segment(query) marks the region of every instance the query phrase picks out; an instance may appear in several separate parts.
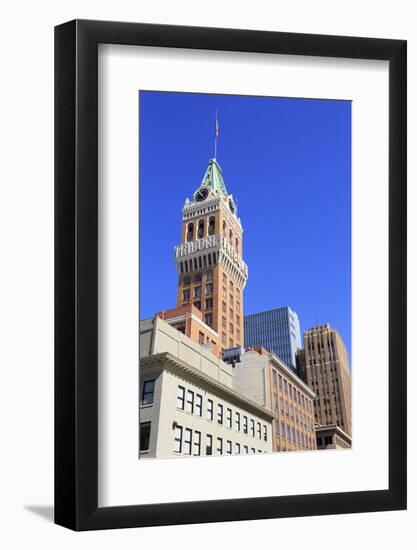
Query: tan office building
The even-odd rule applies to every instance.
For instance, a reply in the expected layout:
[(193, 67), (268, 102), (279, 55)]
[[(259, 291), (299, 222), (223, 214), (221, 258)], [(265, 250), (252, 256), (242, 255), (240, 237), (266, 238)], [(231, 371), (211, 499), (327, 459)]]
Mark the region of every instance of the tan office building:
[(349, 358), (344, 344), (337, 330), (331, 328), (329, 324), (325, 324), (308, 329), (304, 334), (304, 349), (298, 353), (299, 369), (301, 375), (316, 395), (314, 403), (316, 424), (323, 426), (335, 425), (340, 427), (342, 431), (350, 437), (352, 436), (351, 405), (351, 375), (349, 367)]
[(273, 430), (273, 450), (277, 452), (316, 449), (316, 443), (313, 402), (315, 397), (314, 392), (278, 357), (263, 348), (249, 349), (242, 355), (241, 362), (236, 363), (234, 377), (236, 390), (270, 411), (274, 415)]

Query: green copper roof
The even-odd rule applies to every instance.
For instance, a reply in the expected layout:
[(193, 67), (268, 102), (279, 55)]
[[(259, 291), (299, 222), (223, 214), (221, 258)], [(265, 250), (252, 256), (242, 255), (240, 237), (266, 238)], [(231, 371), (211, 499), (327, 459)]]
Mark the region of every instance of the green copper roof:
[(203, 179), (201, 183), (201, 187), (206, 187), (210, 188), (214, 192), (220, 193), (226, 196), (228, 195), (224, 181), (221, 168), (216, 159), (210, 159), (208, 166)]

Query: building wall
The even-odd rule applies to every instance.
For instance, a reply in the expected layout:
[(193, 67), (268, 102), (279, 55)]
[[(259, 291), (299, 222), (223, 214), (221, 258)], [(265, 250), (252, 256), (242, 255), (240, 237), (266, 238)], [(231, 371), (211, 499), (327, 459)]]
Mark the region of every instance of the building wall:
[(245, 347), (262, 347), (276, 354), (291, 368), (296, 369), (296, 355), (297, 349), (301, 348), (300, 323), (297, 315), (290, 307), (282, 307), (272, 310), (248, 315), (244, 317), (245, 333)]
[(284, 451), (316, 449), (313, 400), (314, 394), (290, 369), (277, 358), (271, 359), (271, 355), (265, 350), (249, 350), (242, 356), (242, 362), (237, 364), (235, 368), (235, 389), (261, 405), (271, 410), (275, 417), (273, 425), (273, 451)]
[(351, 414), (351, 377), (347, 352), (343, 342), (338, 332), (331, 328), (329, 324), (313, 327), (304, 333), (305, 374), (307, 382), (316, 394), (315, 405), (315, 412), (316, 422), (321, 425), (328, 425), (335, 424), (339, 426), (350, 436), (352, 435)]
[[(236, 401), (232, 401), (214, 390), (209, 384), (196, 379), (192, 374), (186, 373), (171, 367), (167, 368), (163, 366), (155, 369), (146, 369), (141, 376), (140, 392), (142, 397), (143, 383), (147, 380), (155, 380), (155, 388), (154, 403), (150, 405), (140, 405), (140, 422), (151, 422), (151, 429), (149, 450), (139, 453), (141, 457), (156, 458), (166, 458), (178, 456), (207, 456), (207, 435), (212, 435), (212, 455), (220, 454), (217, 450), (217, 438), (222, 438), (222, 454), (228, 454), (228, 441), (231, 445), (231, 454), (239, 454), (237, 444), (240, 445), (240, 454), (252, 452), (272, 452), (272, 431), (271, 418), (266, 415), (259, 414), (250, 407), (244, 407)], [(182, 427), (182, 445), (181, 452), (175, 452), (175, 441), (176, 427)], [(185, 443), (185, 429), (190, 429), (192, 433), (192, 443), (191, 454), (187, 454)], [(185, 389), (184, 410), (178, 407), (177, 395), (179, 386)], [(194, 407), (192, 412), (187, 412), (187, 396), (189, 391), (193, 392)], [(213, 420), (209, 420), (207, 411), (208, 399), (213, 401)], [(223, 419), (222, 424), (218, 424), (217, 413), (219, 404), (223, 406)], [(201, 416), (197, 414), (196, 403), (197, 395), (201, 396)], [(243, 425), (245, 415), (248, 420), (248, 434), (243, 433)], [(228, 409), (231, 411), (232, 428), (227, 427)], [(196, 443), (196, 431), (200, 434), (200, 448), (198, 453)], [(251, 435), (251, 424), (252, 420), (255, 428), (255, 436)], [(237, 429), (237, 414), (240, 414), (240, 429)], [(261, 438), (258, 432), (258, 424), (261, 429)]]
[(140, 358), (164, 352), (168, 352), (179, 359), (191, 365), (198, 370), (227, 386), (233, 389), (233, 369), (231, 365), (227, 364), (217, 357), (204, 345), (199, 344), (180, 332), (158, 317), (140, 322)]

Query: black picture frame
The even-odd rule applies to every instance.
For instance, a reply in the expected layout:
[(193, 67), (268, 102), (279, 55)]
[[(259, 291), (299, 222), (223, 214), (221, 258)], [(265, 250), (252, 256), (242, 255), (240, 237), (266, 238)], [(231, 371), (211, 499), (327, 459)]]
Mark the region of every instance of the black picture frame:
[[(287, 517), (406, 509), (406, 41), (213, 28), (205, 28), (97, 21), (75, 20), (55, 27), (55, 523), (76, 530), (86, 530)], [(117, 44), (346, 58), (385, 60), (389, 61), (389, 403), (389, 488), (385, 490), (269, 497), (111, 507), (98, 507), (98, 351), (97, 347), (98, 321), (98, 44)]]

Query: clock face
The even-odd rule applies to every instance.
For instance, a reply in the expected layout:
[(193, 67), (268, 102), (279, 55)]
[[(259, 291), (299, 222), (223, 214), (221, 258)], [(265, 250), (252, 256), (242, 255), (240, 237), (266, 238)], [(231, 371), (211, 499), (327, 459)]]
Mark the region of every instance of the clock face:
[(200, 188), (196, 193), (195, 197), (196, 201), (201, 202), (207, 199), (209, 192), (207, 188)]
[(235, 206), (232, 200), (230, 198), (229, 201), (229, 208), (232, 213), (235, 213)]

